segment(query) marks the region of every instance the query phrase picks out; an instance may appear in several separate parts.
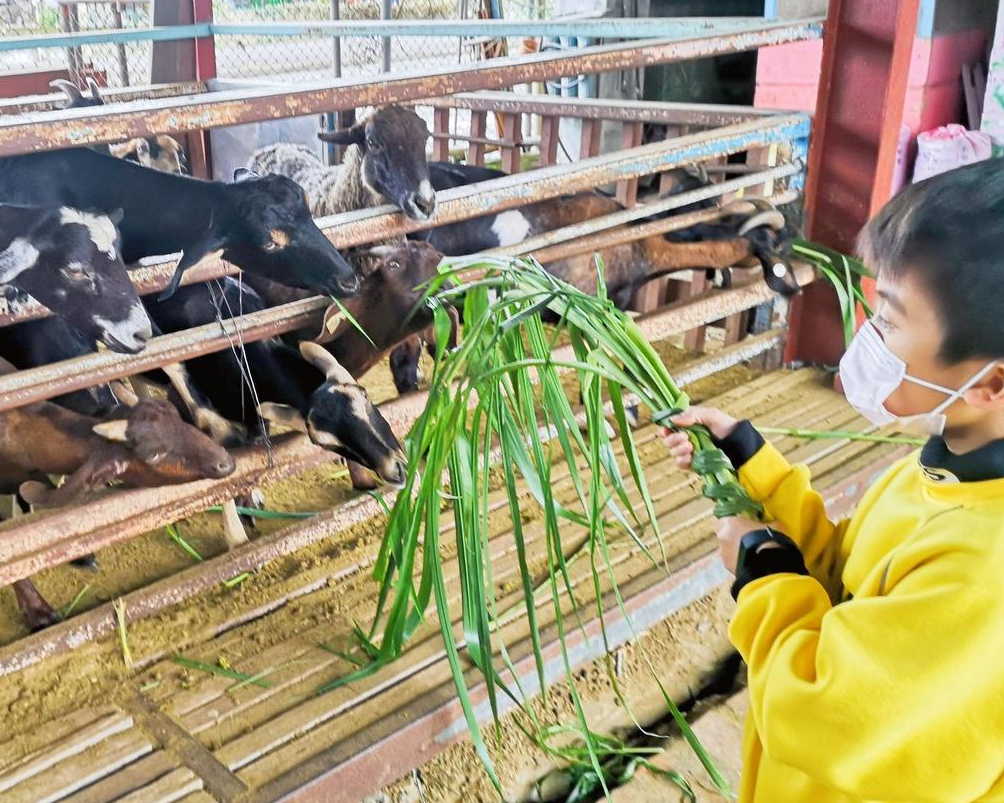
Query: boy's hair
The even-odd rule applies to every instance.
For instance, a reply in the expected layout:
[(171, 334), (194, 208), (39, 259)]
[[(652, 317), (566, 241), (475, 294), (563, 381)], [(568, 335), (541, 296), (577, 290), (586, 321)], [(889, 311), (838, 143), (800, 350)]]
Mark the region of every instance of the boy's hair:
[(950, 365), (974, 357), (1004, 358), (1004, 159), (978, 162), (911, 185), (893, 198), (865, 228), (858, 243), (862, 258), (872, 271), (896, 278), (909, 274), (921, 282), (935, 305), (946, 334), (938, 357)]

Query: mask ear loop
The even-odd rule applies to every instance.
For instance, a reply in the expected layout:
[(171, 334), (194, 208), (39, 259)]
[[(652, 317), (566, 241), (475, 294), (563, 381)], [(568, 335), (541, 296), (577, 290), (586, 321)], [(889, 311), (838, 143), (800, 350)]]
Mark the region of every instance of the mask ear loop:
[(954, 390), (905, 374), (904, 379), (918, 385), (937, 391), (944, 393), (952, 398), (968, 391), (998, 364), (998, 359), (990, 362), (979, 371), (958, 390)]

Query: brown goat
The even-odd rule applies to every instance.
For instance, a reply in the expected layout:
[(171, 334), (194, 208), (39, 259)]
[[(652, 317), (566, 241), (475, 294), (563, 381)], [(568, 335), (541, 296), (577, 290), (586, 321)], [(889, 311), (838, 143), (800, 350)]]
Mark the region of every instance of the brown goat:
[[(0, 414), (0, 493), (18, 493), (31, 504), (45, 507), (64, 505), (115, 482), (141, 487), (157, 487), (202, 479), (226, 477), (235, 470), (234, 459), (199, 430), (183, 422), (168, 402), (148, 399), (130, 408), (121, 408), (104, 420), (72, 412), (49, 402), (35, 403)], [(29, 579), (14, 582), (14, 591), (26, 623), (34, 631), (59, 621), (56, 612), (47, 604)], [(64, 484), (56, 490), (43, 481), (47, 475), (68, 475)]]

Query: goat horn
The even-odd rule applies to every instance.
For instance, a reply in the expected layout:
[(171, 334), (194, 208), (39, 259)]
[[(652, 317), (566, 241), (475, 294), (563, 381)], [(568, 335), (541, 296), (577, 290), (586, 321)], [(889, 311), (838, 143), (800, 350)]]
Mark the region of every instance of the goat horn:
[(745, 199), (756, 208), (763, 211), (771, 211), (777, 208), (772, 202), (765, 198), (757, 197), (750, 197)]
[(327, 380), (343, 384), (354, 384), (355, 380), (328, 350), (316, 343), (309, 341), (301, 341), (300, 346), (300, 352), (305, 359), (319, 369), (324, 372)]
[(61, 91), (71, 103), (82, 99), (81, 93), (78, 87), (70, 81), (63, 79), (57, 79), (49, 82), (49, 87)]
[(91, 98), (95, 100), (101, 100), (101, 94), (100, 96), (99, 86), (93, 77), (87, 77), (87, 84)]
[(764, 211), (750, 217), (741, 227), (738, 232), (738, 236), (743, 236), (754, 229), (764, 226), (767, 226), (776, 231), (781, 231), (784, 227), (786, 222), (784, 216), (776, 210)]

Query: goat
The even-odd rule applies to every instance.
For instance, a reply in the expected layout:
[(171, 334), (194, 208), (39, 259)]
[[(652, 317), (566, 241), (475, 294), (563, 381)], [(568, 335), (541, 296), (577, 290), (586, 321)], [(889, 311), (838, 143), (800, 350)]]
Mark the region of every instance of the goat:
[(392, 203), (414, 220), (423, 221), (431, 219), (435, 210), (435, 194), (430, 182), (425, 150), (430, 135), (425, 123), (413, 110), (396, 106), (387, 106), (347, 130), (318, 134), (323, 141), (347, 146), (340, 166), (327, 168), (310, 149), (303, 146), (283, 143), (265, 147), (252, 154), (248, 167), (258, 173), (284, 175), (296, 181), (307, 193), (312, 213), (317, 217)]
[[(183, 175), (188, 174), (186, 157), (180, 144), (172, 137), (165, 135), (158, 135), (150, 137), (137, 137), (121, 143), (101, 144), (91, 146), (94, 150), (165, 172)], [(84, 95), (78, 87), (69, 81), (62, 79), (53, 80), (49, 86), (62, 92), (66, 97), (65, 109), (104, 106), (104, 100), (101, 96), (98, 85), (92, 78), (87, 78), (88, 95)]]
[[(164, 401), (145, 400), (130, 408), (120, 409), (106, 420), (74, 413), (49, 402), (38, 402), (0, 414), (0, 493), (18, 493), (30, 503), (46, 507), (64, 505), (115, 482), (141, 487), (152, 487), (226, 477), (236, 469), (234, 459), (202, 433), (182, 422), (174, 408)], [(14, 582), (15, 595), (28, 627), (35, 631), (60, 620), (55, 611), (47, 604), (29, 579)], [(54, 490), (39, 480), (50, 474), (69, 475), (62, 486)]]
[(0, 204), (0, 283), (31, 296), (86, 335), (102, 342), (116, 352), (135, 353), (143, 349), (151, 334), (150, 322), (118, 251), (118, 233), (111, 217), (84, 213), (67, 207), (56, 209), (20, 207)]
[(67, 206), (111, 212), (120, 208), (124, 214), (120, 224), (122, 257), (127, 264), (144, 257), (183, 252), (165, 298), (177, 289), (184, 271), (220, 249), (224, 258), (250, 273), (257, 273), (278, 282), (328, 295), (347, 297), (358, 291), (359, 281), (353, 269), (312, 220), (302, 190), (290, 179), (279, 176), (259, 177), (243, 168), (235, 172), (235, 183), (229, 184), (167, 174), (81, 147), (0, 158), (0, 202), (33, 206)]
[[(263, 419), (303, 432), (317, 445), (359, 463), (376, 473), (386, 484), (403, 485), (405, 474), (403, 449), (387, 423), (352, 376), (321, 346), (304, 342), (298, 351), (280, 338), (245, 344), (242, 355), (234, 351), (222, 351), (189, 360), (186, 364), (195, 384), (226, 418), (243, 423), (252, 434), (263, 434)], [(201, 284), (184, 287), (172, 298), (147, 305), (156, 324), (167, 332), (178, 331), (236, 315), (266, 308), (263, 301), (254, 291), (229, 277), (222, 280), (218, 294), (210, 285)]]
[[(626, 308), (639, 288), (652, 279), (678, 270), (762, 266), (766, 283), (777, 292), (790, 296), (798, 290), (789, 267), (778, 254), (785, 246), (783, 237), (784, 217), (778, 212), (751, 201), (748, 215), (732, 215), (716, 226), (698, 226), (679, 232), (653, 236), (601, 250), (609, 295), (620, 308)], [(596, 191), (572, 194), (531, 204), (518, 210), (509, 210), (431, 229), (419, 235), (449, 256), (464, 255), (520, 243), (535, 235), (624, 209), (616, 200)], [(429, 164), (431, 182), (437, 191), (501, 177), (507, 174), (484, 167), (433, 162)], [(548, 270), (586, 292), (594, 292), (596, 277), (592, 255), (581, 255), (553, 262), (547, 266)], [(677, 191), (694, 188), (693, 181), (680, 174)]]

